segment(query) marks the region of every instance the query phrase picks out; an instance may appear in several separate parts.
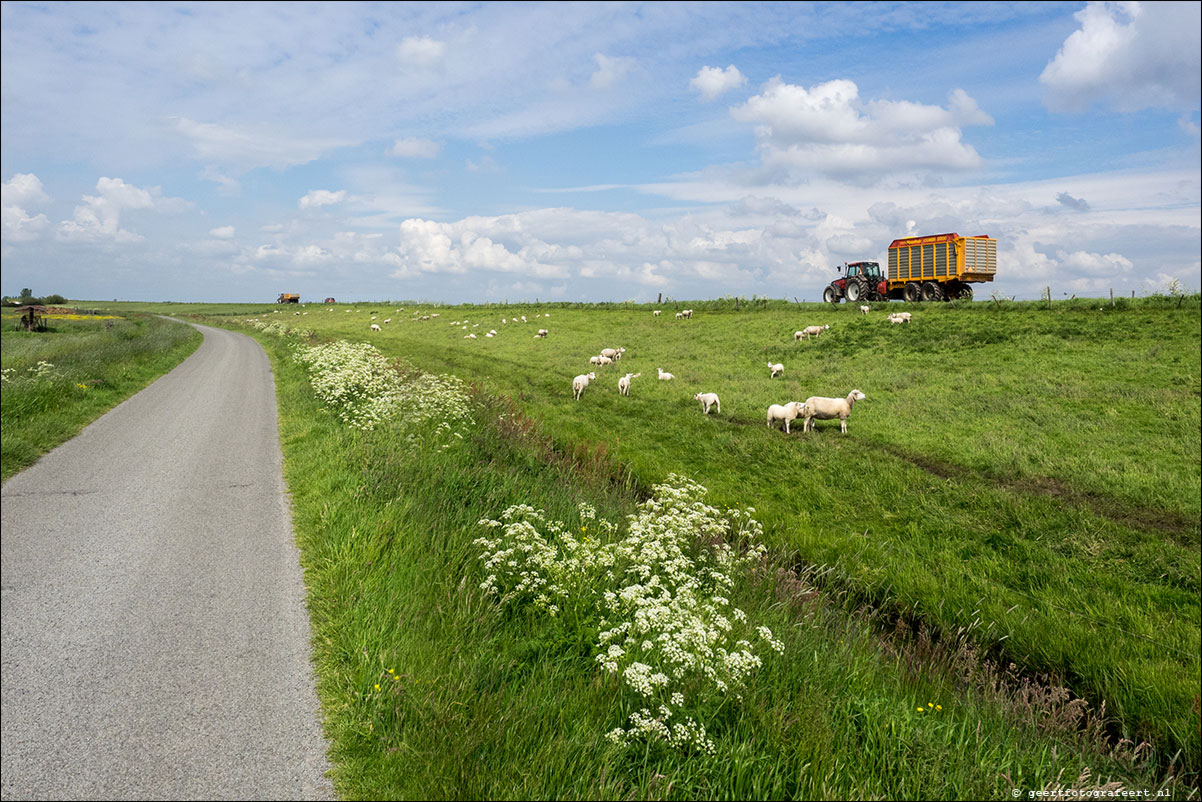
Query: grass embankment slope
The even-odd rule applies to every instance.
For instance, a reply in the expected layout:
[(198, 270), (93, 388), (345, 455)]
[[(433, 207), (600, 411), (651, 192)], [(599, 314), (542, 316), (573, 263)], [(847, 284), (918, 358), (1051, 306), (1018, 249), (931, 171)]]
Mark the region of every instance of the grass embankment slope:
[[(1010, 786), (1043, 787), (1088, 765), (1097, 778), (1113, 771), (1128, 784), (1141, 778), (1082, 743), (1064, 700), (1015, 678), (1009, 691), (981, 679), (980, 650), (1000, 654), (1028, 672), (1047, 672), (1117, 717), (1126, 735), (1149, 738), (1196, 771), (1198, 667), (1198, 307), (1147, 305), (1098, 310), (1097, 306), (925, 308), (910, 327), (823, 309), (701, 313), (689, 321), (651, 318), (649, 310), (445, 308), (425, 322), (382, 304), (311, 311), (288, 321), (327, 336), (373, 341), (389, 353), (478, 382), (537, 417), (559, 447), (507, 433), (488, 414), (473, 427), (470, 445), (423, 456), (383, 432), (349, 435), (320, 414), (297, 369), (276, 351), (289, 478), (296, 498), (324, 664), (323, 688), (339, 747), (343, 787), (362, 794), (561, 795), (999, 795)], [(570, 503), (587, 497), (613, 518), (629, 511), (637, 494), (676, 470), (711, 488), (711, 501), (755, 506), (778, 564), (825, 565), (819, 597), (863, 601), (919, 627), (916, 638), (883, 639), (837, 604), (799, 626), (790, 595), (749, 580), (739, 600), (785, 639), (785, 658), (769, 658), (739, 712), (716, 720), (720, 759), (612, 752), (596, 736), (614, 723), (620, 689), (598, 682), (580, 633), (499, 614), (474, 591), (473, 524), (522, 499), (571, 520)], [(761, 417), (768, 403), (843, 393), (855, 386), (867, 392), (844, 438), (828, 423), (809, 435), (769, 432)], [(630, 486), (578, 475), (559, 455), (589, 443), (594, 467), (608, 465), (597, 444), (630, 470)], [(627, 347), (627, 354), (574, 404), (569, 380), (588, 369), (587, 356), (608, 345)], [(832, 331), (812, 344), (792, 341), (795, 328), (830, 321)], [(718, 391), (724, 413), (704, 418), (691, 395)], [(954, 700), (943, 720), (917, 713), (916, 699)], [(626, 371), (643, 372), (628, 399), (617, 396), (616, 378)], [(367, 332), (372, 311), (394, 320), (378, 335)], [(785, 362), (786, 380), (768, 380), (767, 361)], [(657, 365), (678, 375), (675, 382), (655, 382)], [(545, 342), (531, 337), (538, 326), (552, 330)], [(517, 313), (531, 322), (500, 324)], [(386, 668), (406, 673), (400, 686)]]
[(3, 432), (0, 466), (0, 475), (4, 480), (36, 461), (43, 454), (76, 435), (86, 425), (181, 362), (198, 347), (203, 337), (190, 326), (140, 314), (127, 319), (102, 316), (51, 315), (47, 320), (47, 332), (24, 332), (15, 315), (5, 315), (0, 330), (0, 362), (5, 374), (0, 412)]

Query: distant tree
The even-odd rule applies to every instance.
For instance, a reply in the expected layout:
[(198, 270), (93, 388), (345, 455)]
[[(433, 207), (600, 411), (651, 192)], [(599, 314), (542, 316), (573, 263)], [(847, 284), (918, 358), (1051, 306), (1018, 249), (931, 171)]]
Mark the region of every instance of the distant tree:
[(32, 288), (23, 288), (18, 297), (22, 304), (28, 304), (32, 302), (33, 298)]
[(66, 303), (67, 299), (63, 296), (59, 294), (52, 294), (42, 299), (42, 304), (47, 305), (61, 305)]

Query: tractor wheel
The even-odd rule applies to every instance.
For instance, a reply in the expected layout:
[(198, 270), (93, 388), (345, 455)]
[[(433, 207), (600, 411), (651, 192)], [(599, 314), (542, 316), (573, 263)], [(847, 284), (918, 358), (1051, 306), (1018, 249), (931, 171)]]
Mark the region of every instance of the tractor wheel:
[(857, 277), (848, 280), (846, 288), (846, 297), (849, 303), (856, 303), (863, 299), (866, 294), (866, 288), (862, 280)]
[(972, 302), (973, 298), (973, 290), (970, 284), (961, 284), (955, 299)]
[(910, 282), (904, 286), (903, 293), (905, 301), (911, 303), (916, 303), (922, 300), (922, 293), (920, 285), (914, 282)]
[(828, 285), (825, 289), (823, 295), (823, 300), (828, 303), (837, 304), (840, 299), (836, 290), (832, 285)]
[(929, 281), (923, 283), (921, 289), (923, 301), (932, 302), (944, 300), (944, 292), (942, 287), (938, 283)]

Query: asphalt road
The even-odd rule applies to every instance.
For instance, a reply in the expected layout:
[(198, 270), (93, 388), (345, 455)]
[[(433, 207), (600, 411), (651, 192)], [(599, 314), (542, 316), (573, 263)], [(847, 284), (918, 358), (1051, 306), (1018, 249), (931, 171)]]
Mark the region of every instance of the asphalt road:
[(198, 350), (174, 370), (3, 485), (0, 542), (2, 546), (2, 652), (0, 776), (3, 798), (248, 799), (333, 798), (309, 657), (310, 628), (282, 473), (273, 378), (264, 351), (250, 337), (198, 325), (205, 338)]

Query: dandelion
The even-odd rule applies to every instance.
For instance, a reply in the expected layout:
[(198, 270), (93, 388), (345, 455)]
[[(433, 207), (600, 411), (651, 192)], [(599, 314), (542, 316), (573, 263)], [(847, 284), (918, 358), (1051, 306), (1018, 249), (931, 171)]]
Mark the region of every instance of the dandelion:
[(374, 685), (374, 688), (377, 692), (381, 690), (381, 685), (377, 683), (377, 684)]

